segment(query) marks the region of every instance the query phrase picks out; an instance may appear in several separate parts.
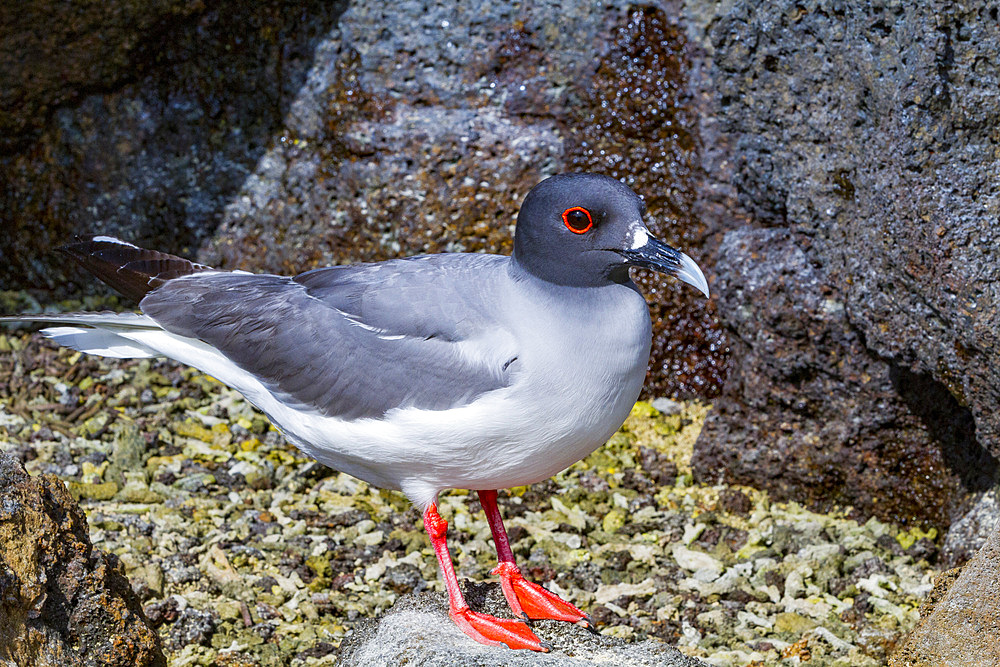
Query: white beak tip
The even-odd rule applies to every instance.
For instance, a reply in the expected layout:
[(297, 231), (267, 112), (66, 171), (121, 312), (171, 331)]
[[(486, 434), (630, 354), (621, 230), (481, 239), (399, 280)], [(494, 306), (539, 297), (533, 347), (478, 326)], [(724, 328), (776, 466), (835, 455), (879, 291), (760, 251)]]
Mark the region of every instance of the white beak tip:
[(706, 298), (710, 297), (709, 285), (702, 271), (695, 261), (684, 253), (679, 253), (680, 257), (680, 265), (675, 274), (678, 279), (693, 286), (704, 294)]

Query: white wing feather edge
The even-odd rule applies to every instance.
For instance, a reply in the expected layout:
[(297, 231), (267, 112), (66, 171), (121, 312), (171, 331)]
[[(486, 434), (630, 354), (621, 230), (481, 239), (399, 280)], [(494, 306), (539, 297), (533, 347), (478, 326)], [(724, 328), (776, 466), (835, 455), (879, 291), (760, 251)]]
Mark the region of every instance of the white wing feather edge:
[(127, 336), (138, 331), (162, 331), (161, 327), (153, 320), (147, 316), (135, 313), (68, 313), (70, 314), (32, 315), (0, 318), (4, 321), (36, 322), (67, 325), (42, 329), (41, 333), (61, 345), (83, 352), (111, 358), (147, 358), (164, 354)]
[(98, 328), (70, 327), (57, 327), (40, 330), (42, 334), (59, 344), (79, 351), (100, 356), (122, 359), (133, 358), (147, 358), (161, 355), (157, 351), (128, 339), (118, 333)]

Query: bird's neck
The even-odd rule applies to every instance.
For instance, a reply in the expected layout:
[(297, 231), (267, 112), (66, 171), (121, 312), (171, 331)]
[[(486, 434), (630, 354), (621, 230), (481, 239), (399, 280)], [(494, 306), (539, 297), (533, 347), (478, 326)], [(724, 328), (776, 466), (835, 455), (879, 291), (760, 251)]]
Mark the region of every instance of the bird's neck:
[(539, 278), (535, 273), (526, 270), (513, 259), (508, 266), (511, 283), (522, 297), (539, 304), (547, 304), (556, 310), (577, 308), (604, 308), (613, 303), (636, 300), (645, 306), (645, 300), (637, 286), (632, 282), (626, 270), (623, 274), (623, 280), (597, 280), (581, 285), (566, 285)]
[(587, 289), (626, 285), (635, 288), (626, 265), (611, 267), (604, 271), (593, 270), (589, 267), (578, 267), (560, 262), (555, 259), (547, 261), (543, 258), (531, 257), (529, 262), (522, 261), (517, 252), (511, 256), (509, 269), (511, 277), (517, 281), (537, 282), (553, 288)]

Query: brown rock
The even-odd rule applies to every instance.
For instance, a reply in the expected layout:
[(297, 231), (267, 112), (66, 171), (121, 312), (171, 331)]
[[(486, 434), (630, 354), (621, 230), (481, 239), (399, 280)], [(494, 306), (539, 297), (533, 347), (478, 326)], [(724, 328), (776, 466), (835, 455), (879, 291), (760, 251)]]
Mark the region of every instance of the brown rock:
[(96, 550), (90, 543), (86, 518), (61, 481), (51, 475), (29, 476), (20, 462), (12, 455), (0, 453), (0, 663), (37, 666), (124, 667), (166, 666), (160, 640), (149, 624), (116, 556)]
[(956, 568), (941, 575), (936, 582), (928, 603), (920, 610), (922, 621), (910, 634), (901, 648), (890, 656), (889, 667), (928, 667), (942, 665), (953, 667), (990, 667), (1000, 664), (1000, 590), (996, 584), (1000, 579), (1000, 524), (998, 524), (985, 546), (960, 571)]

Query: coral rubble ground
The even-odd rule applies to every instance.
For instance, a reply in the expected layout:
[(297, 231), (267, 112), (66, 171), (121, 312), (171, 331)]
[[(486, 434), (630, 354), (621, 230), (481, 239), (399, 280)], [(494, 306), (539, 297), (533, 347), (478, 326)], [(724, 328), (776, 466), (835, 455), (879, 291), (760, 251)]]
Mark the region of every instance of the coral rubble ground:
[[(153, 625), (159, 630), (170, 665), (307, 665), (336, 663), (340, 643), (359, 623), (387, 611), (400, 596), (425, 590), (444, 595), (418, 513), (399, 493), (382, 491), (306, 459), (237, 394), (207, 376), (164, 360), (100, 360), (55, 347), (36, 334), (10, 331), (0, 335), (0, 450), (18, 455), (32, 474), (51, 473), (62, 479), (86, 511), (93, 545), (118, 556)], [(780, 664), (879, 665), (917, 620), (919, 605), (932, 588), (938, 546), (935, 532), (852, 518), (850, 508), (819, 515), (792, 503), (779, 503), (751, 487), (694, 484), (690, 469), (691, 449), (708, 407), (700, 403), (640, 403), (610, 443), (549, 482), (508, 492), (500, 498), (516, 556), (530, 576), (591, 612), (601, 633), (628, 640), (659, 639), (714, 665)], [(455, 490), (442, 496), (439, 509), (450, 522), (453, 553), (460, 578), (485, 581), (495, 558), (488, 527), (474, 494)]]

